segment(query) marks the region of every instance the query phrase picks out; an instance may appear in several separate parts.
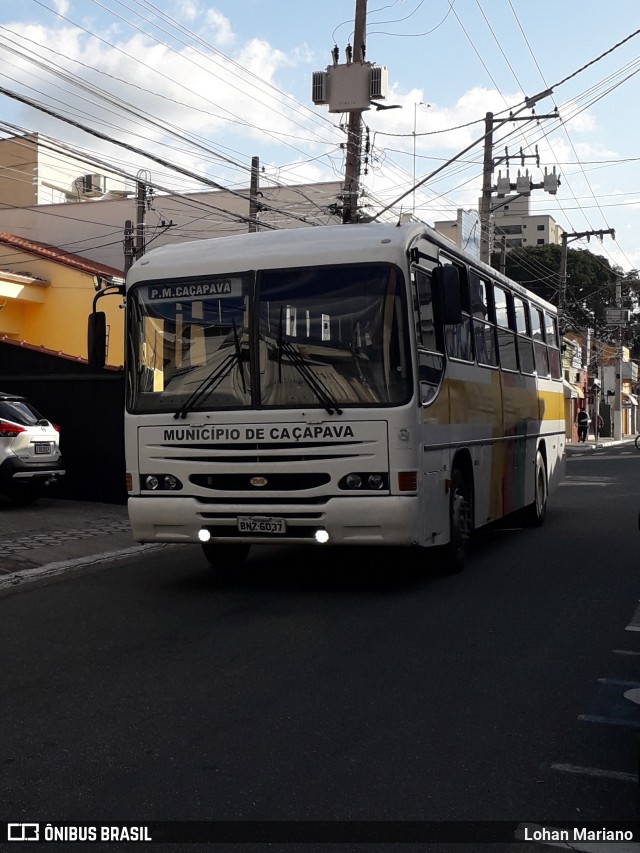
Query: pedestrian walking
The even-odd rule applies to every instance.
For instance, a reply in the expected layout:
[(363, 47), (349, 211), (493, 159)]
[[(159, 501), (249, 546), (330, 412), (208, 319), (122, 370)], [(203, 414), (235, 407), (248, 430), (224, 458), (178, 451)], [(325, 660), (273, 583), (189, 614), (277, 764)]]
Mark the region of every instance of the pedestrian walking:
[(586, 409), (580, 409), (577, 414), (576, 421), (578, 433), (578, 442), (586, 442), (589, 427), (591, 419)]

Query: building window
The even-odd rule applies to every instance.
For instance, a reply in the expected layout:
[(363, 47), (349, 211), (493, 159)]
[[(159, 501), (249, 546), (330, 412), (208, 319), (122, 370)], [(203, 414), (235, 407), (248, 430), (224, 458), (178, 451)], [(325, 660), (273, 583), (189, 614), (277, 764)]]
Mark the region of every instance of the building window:
[(543, 245), (545, 244), (545, 240), (543, 239), (537, 239), (536, 243), (538, 244), (536, 245)]
[(536, 226), (538, 231), (544, 231), (544, 224), (539, 224)]

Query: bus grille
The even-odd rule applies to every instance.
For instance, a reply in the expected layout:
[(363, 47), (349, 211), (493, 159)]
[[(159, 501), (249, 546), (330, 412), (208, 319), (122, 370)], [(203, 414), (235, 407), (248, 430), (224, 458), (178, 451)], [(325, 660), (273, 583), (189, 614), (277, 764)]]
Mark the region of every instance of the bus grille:
[(272, 491), (301, 491), (317, 488), (330, 482), (330, 476), (325, 473), (317, 473), (309, 472), (300, 474), (270, 473), (260, 479), (265, 481), (259, 486), (251, 482), (255, 478), (255, 474), (192, 474), (189, 479), (195, 485), (220, 491), (247, 492), (258, 495), (260, 487)]

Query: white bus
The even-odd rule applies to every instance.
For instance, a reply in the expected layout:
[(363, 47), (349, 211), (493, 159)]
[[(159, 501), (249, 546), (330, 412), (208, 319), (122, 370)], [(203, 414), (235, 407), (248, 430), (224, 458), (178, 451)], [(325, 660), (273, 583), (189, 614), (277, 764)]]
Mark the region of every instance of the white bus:
[(557, 317), (555, 307), (466, 254), (424, 224), (371, 224), (295, 228), (189, 242), (152, 250), (130, 268), (126, 283), (127, 340), (125, 437), (129, 514), (136, 542), (200, 543), (210, 564), (227, 568), (245, 561), (251, 545), (436, 546), (450, 572), (462, 569), (472, 531), (520, 509), (532, 525), (543, 522), (548, 498), (563, 474), (565, 455), (564, 401)]

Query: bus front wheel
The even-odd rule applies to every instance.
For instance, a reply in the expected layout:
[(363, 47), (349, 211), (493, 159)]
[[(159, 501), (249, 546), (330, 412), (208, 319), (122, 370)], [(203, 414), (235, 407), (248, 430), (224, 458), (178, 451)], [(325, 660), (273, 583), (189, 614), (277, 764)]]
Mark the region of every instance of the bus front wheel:
[(525, 507), (525, 523), (531, 527), (540, 527), (544, 522), (546, 513), (548, 494), (548, 481), (545, 461), (542, 453), (539, 449), (536, 454), (535, 465), (534, 500), (531, 504)]
[(205, 556), (212, 568), (222, 571), (242, 566), (248, 557), (251, 546), (245, 543), (230, 544), (222, 543), (218, 544), (209, 542), (201, 544)]

